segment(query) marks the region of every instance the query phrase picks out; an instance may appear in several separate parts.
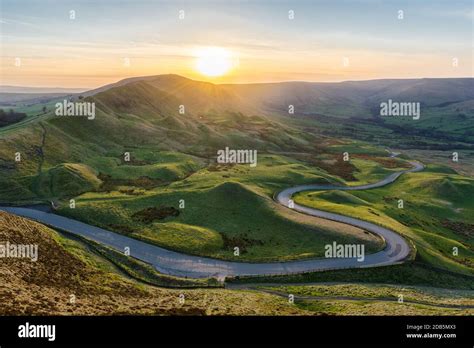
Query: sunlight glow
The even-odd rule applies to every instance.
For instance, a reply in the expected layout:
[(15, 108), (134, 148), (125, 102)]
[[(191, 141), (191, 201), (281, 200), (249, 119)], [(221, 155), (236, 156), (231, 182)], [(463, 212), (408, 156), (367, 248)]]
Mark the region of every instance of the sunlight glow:
[(202, 74), (206, 76), (212, 77), (216, 77), (221, 76), (227, 73), (234, 67), (235, 63), (232, 56), (231, 52), (225, 49), (217, 47), (208, 47), (198, 51), (196, 54), (196, 69)]

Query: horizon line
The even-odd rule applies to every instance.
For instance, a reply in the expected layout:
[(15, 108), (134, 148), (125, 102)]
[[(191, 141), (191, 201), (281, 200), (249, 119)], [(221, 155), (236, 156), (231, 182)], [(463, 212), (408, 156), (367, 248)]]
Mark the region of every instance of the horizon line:
[[(98, 85), (94, 87), (66, 87), (54, 86), (14, 85), (10, 84), (0, 85), (0, 88), (8, 87), (19, 88), (55, 89), (74, 90), (74, 89), (83, 91), (75, 93), (79, 93), (89, 91), (120, 82), (128, 79), (167, 76), (176, 76), (197, 82), (201, 82), (216, 85), (260, 85), (269, 84), (292, 83), (310, 83), (333, 84), (355, 82), (363, 82), (389, 80), (412, 80), (435, 79), (473, 79), (474, 76), (456, 77), (409, 77), (405, 78), (397, 77), (388, 77), (367, 79), (353, 80), (327, 81), (292, 80), (287, 80), (267, 82), (253, 82), (231, 83), (218, 83), (210, 81), (194, 79), (186, 76), (174, 73), (165, 73), (163, 74), (149, 75), (131, 76), (122, 78), (109, 83)], [(36, 92), (0, 92), (1, 93), (16, 93), (33, 94)], [(54, 92), (42, 92), (45, 93), (56, 93)]]

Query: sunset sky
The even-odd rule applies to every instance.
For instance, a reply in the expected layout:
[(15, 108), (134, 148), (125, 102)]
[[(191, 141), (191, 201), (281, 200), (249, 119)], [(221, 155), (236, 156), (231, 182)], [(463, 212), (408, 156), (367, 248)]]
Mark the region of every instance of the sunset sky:
[[(269, 82), (290, 80), (327, 81), (420, 77), (473, 77), (472, 40), (473, 7), (471, 1), (271, 1), (114, 1), (110, 0), (42, 1), (2, 0), (0, 19), (1, 37), (1, 85), (93, 88), (128, 77), (174, 73), (196, 79), (222, 83)], [(210, 52), (221, 52), (225, 56), (222, 69), (217, 69), (218, 76), (211, 76), (216, 62), (202, 57)], [(294, 11), (294, 19), (288, 19), (290, 10)], [(70, 10), (75, 11), (75, 19), (70, 19)], [(404, 19), (398, 19), (399, 10), (403, 11)], [(458, 58), (458, 67), (453, 66), (453, 58)], [(180, 20), (180, 10), (184, 10), (184, 18)]]

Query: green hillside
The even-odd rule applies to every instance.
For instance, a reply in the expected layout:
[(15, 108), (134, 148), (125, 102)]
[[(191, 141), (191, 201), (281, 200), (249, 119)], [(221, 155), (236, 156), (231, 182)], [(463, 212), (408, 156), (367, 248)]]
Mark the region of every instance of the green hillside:
[[(307, 192), (298, 194), (295, 198), (296, 202), (321, 209), (359, 217), (393, 229), (410, 238), (416, 244), (419, 259), (430, 265), (456, 272), (468, 274), (473, 274), (474, 256), (474, 219), (472, 213), (474, 209), (474, 203), (471, 198), (474, 192), (474, 179), (460, 175), (446, 174), (446, 170), (428, 166), (427, 171), (405, 175), (391, 185), (381, 188), (362, 191), (338, 192)], [(398, 208), (398, 199), (405, 201), (402, 209)], [(453, 248), (457, 248), (458, 255), (453, 254)]]
[[(378, 250), (384, 245), (379, 238), (362, 232), (358, 229), (343, 225), (329, 222), (314, 226), (298, 214), (278, 206), (271, 200), (271, 195), (274, 190), (292, 181), (327, 182), (326, 175), (316, 176), (302, 164), (293, 164), (286, 162), (284, 157), (271, 156), (261, 158), (262, 164), (256, 167), (256, 173), (248, 166), (238, 165), (227, 168), (208, 167), (197, 172), (185, 180), (177, 181), (166, 187), (144, 191), (134, 187), (117, 187), (115, 191), (83, 194), (77, 198), (77, 207), (71, 210), (67, 205), (60, 209), (61, 213), (72, 217), (172, 249), (196, 254), (240, 261), (264, 261), (316, 257), (324, 256), (324, 245), (335, 240), (339, 242), (362, 242), (370, 252)], [(299, 167), (301, 173), (299, 178), (292, 178), (292, 171)], [(235, 257), (233, 253), (235, 247), (239, 247), (242, 255)], [(267, 165), (273, 162), (280, 163), (271, 168)], [(184, 208), (180, 208), (180, 201), (184, 201)], [(312, 221), (318, 223), (318, 218)]]
[[(79, 182), (74, 192), (53, 187), (58, 183), (47, 179), (49, 170), (65, 163), (89, 166), (101, 181), (128, 180), (146, 181), (148, 187), (162, 185), (189, 175), (215, 158), (217, 150), (227, 147), (239, 149), (255, 149), (262, 152), (287, 150), (300, 152), (313, 150), (317, 137), (310, 134), (302, 134), (298, 129), (268, 119), (262, 116), (250, 116), (235, 112), (197, 114), (187, 110), (184, 115), (179, 113), (179, 106), (185, 102), (142, 81), (138, 81), (130, 84), (109, 89), (82, 100), (96, 103), (96, 118), (88, 121), (85, 117), (57, 117), (50, 112), (40, 116), (31, 116), (28, 122), (0, 129), (0, 166), (4, 184), (0, 190), (0, 202), (21, 201), (28, 202), (74, 195), (84, 192)], [(38, 189), (36, 184), (45, 180), (51, 185), (48, 189)], [(130, 152), (131, 159), (128, 163), (124, 161), (124, 152)], [(14, 162), (16, 152), (21, 152), (21, 162)], [(165, 156), (160, 158), (152, 156)]]

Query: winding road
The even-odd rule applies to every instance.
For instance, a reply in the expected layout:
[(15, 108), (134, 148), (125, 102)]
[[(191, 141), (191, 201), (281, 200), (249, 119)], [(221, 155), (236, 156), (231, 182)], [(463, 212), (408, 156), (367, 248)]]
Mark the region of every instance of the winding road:
[[(37, 221), (53, 228), (61, 230), (87, 238), (122, 252), (126, 247), (130, 248), (130, 255), (152, 265), (161, 273), (177, 276), (195, 278), (215, 277), (221, 279), (227, 276), (276, 275), (349, 268), (374, 267), (402, 262), (410, 253), (410, 247), (402, 237), (392, 230), (358, 219), (294, 204), (294, 210), (309, 215), (336, 221), (356, 226), (381, 236), (386, 242), (385, 248), (377, 253), (366, 255), (363, 261), (359, 261), (355, 258), (325, 258), (284, 262), (264, 263), (248, 263), (227, 261), (195, 256), (169, 250), (110, 231), (80, 222), (66, 217), (32, 208), (20, 207), (8, 207), (0, 206), (1, 210)], [(360, 186), (302, 185), (286, 189), (277, 194), (275, 198), (276, 202), (288, 207), (291, 197), (298, 192), (312, 190), (364, 190), (383, 186), (392, 183), (404, 173), (420, 171), (425, 167), (417, 162), (410, 162), (414, 168), (391, 174), (379, 182)]]

